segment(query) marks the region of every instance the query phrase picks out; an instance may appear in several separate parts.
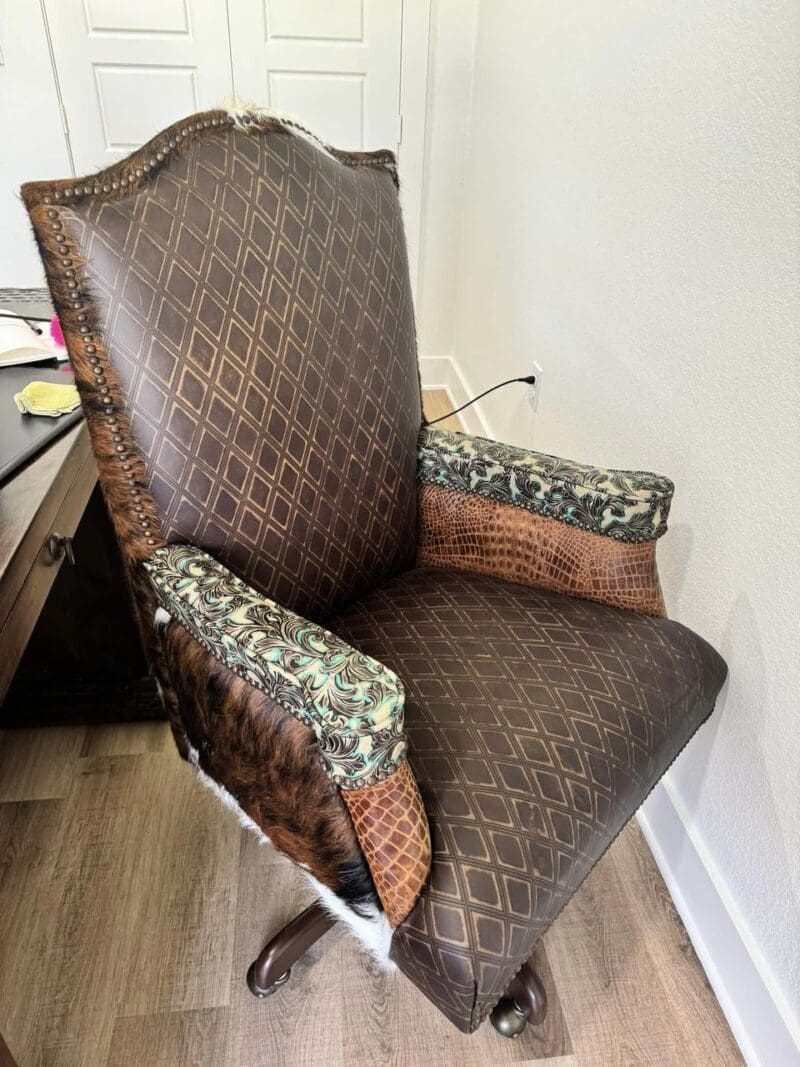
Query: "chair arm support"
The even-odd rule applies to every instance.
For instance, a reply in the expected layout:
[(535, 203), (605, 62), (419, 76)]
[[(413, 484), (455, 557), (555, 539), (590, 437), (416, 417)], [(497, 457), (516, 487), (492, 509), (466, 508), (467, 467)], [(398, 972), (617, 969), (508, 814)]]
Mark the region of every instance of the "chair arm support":
[[(407, 766), (403, 713), (404, 691), (400, 679), (386, 667), (348, 645), (337, 636), (257, 593), (206, 553), (188, 544), (159, 547), (143, 564), (163, 609), (185, 627), (213, 656), (250, 685), (263, 692), (312, 730), (317, 738), (323, 767), (342, 791), (389, 920), (399, 924), (413, 905), (430, 868), (430, 845), (427, 822), (414, 778)], [(388, 800), (392, 821), (409, 826), (408, 841), (395, 834), (395, 845), (383, 840), (386, 827), (373, 809), (383, 812)], [(386, 782), (396, 778), (403, 788), (386, 789)]]
[(655, 562), (655, 541), (664, 534), (674, 486), (667, 478), (647, 472), (601, 469), (469, 435), (423, 427), (420, 435), (418, 461), (420, 536), (418, 563), (460, 567), (656, 615), (665, 613)]

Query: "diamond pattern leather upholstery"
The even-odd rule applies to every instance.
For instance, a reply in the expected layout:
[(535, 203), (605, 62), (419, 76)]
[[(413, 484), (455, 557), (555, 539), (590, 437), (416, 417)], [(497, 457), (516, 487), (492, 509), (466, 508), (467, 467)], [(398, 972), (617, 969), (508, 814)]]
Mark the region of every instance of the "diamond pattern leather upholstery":
[(711, 710), (727, 671), (724, 662), (707, 643), (679, 624), (470, 573), (420, 567), (393, 579), (330, 621), (337, 634), (398, 672), (406, 686), (406, 720), (412, 763), (432, 829), (432, 872), (428, 888), (394, 937), (392, 955), (400, 967), (461, 1030), (475, 1030), (576, 888)]
[(415, 449), (421, 418), (412, 303), (399, 203), (391, 171), (357, 157), (349, 165), (282, 127), (256, 134), (221, 124), (170, 155), (134, 196), (74, 199), (60, 212), (73, 254), (85, 262), (91, 279), (94, 315), (123, 390), (134, 439), (144, 457), (164, 541), (187, 541), (212, 553), (249, 584), (302, 615), (314, 618), (411, 562), (415, 549)]

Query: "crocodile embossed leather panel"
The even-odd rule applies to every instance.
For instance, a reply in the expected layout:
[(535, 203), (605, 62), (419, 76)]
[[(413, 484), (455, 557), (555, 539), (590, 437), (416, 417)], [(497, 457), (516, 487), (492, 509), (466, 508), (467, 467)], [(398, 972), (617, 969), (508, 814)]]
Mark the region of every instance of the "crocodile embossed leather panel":
[(342, 795), (350, 813), (360, 843), (367, 860), (379, 897), (391, 925), (395, 928), (407, 917), (418, 897), (430, 870), (431, 846), (427, 819), (417, 785), (408, 763), (404, 761), (396, 772), (384, 782), (354, 791), (343, 791)]
[(398, 196), (390, 170), (358, 156), (349, 165), (283, 128), (241, 130), (215, 125), (178, 143), (169, 131), (134, 193), (124, 196), (115, 168), (101, 175), (102, 188), (58, 207), (58, 225), (79, 268), (81, 290), (91, 295), (91, 316), (124, 393), (123, 407), (145, 465), (163, 539), (187, 541), (212, 553), (252, 586), (307, 617), (316, 618), (413, 561), (415, 534), (415, 459), (420, 410), (412, 304)]
[(635, 544), (622, 543), (506, 504), (470, 494), (421, 483), (418, 496), (419, 536), (417, 563), (423, 566), (449, 567), (492, 575), (507, 580), (595, 600), (645, 614), (665, 616), (665, 608), (656, 566), (656, 540)]
[(406, 685), (406, 724), (412, 765), (429, 818), (432, 840), (432, 871), (429, 886), (394, 937), (392, 955), (400, 967), (461, 1030), (475, 1030), (558, 913), (709, 712), (727, 671), (723, 661), (707, 643), (679, 624), (466, 572), (422, 568), (407, 572), (368, 595), (330, 622), (340, 636), (395, 670)]

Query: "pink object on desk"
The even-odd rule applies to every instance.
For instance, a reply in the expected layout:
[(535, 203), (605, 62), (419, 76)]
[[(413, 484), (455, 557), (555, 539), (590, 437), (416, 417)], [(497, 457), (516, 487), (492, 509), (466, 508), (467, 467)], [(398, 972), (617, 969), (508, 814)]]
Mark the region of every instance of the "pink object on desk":
[(65, 347), (65, 341), (58, 317), (55, 314), (50, 321), (50, 334), (55, 343), (61, 347)]

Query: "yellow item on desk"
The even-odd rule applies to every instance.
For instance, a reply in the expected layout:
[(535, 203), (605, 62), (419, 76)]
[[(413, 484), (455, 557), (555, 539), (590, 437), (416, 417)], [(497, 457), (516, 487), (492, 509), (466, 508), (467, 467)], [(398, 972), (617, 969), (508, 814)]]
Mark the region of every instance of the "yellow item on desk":
[(72, 384), (57, 384), (38, 381), (32, 381), (21, 391), (14, 395), (14, 401), (20, 412), (24, 414), (56, 417), (73, 411), (80, 403), (79, 395), (76, 387)]

